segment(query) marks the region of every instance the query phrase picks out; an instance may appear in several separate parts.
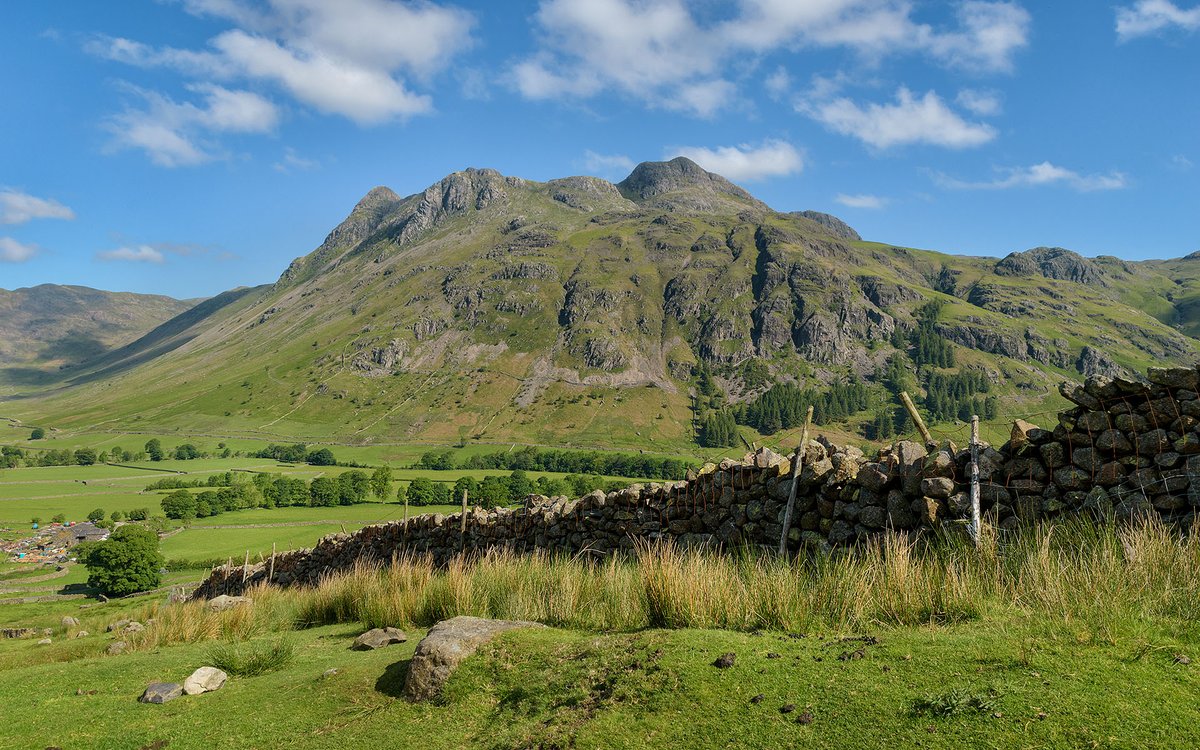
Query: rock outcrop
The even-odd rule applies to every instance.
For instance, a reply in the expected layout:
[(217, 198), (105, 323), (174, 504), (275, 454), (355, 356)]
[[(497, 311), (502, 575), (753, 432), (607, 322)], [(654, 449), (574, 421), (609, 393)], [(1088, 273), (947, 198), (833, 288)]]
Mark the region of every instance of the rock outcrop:
[(518, 628), (541, 628), (545, 626), (534, 622), (494, 620), (465, 616), (458, 616), (436, 624), (419, 643), (410, 664), (403, 691), (404, 696), (412, 701), (430, 700), (439, 696), (444, 685), (458, 665), (477, 650), (482, 645), (501, 633)]

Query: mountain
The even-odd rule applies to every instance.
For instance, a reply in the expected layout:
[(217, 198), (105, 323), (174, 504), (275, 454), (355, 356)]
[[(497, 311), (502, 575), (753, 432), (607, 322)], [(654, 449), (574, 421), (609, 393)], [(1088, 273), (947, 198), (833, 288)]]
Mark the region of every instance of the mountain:
[(725, 179), (682, 158), (640, 165), (620, 184), (583, 176), (536, 183), (482, 168), (459, 171), (407, 198), (381, 186), (370, 191), (314, 251), (293, 261), (274, 284), (222, 294), (76, 371), (54, 391), (7, 403), (4, 410), (77, 430), (98, 423), (261, 437), (400, 443), (513, 442), (695, 451), (693, 420), (731, 404), (750, 404), (776, 382), (815, 388), (852, 380), (866, 384), (868, 408), (844, 420), (856, 432), (888, 401), (884, 376), (893, 354), (917, 391), (961, 386), (930, 379), (967, 371), (1003, 402), (1001, 411), (1028, 412), (1059, 407), (1058, 380), (1099, 372), (1139, 371), (1149, 364), (1192, 363), (1200, 350), (1200, 259), (1132, 263), (1109, 257), (1085, 258), (1062, 248), (1038, 248), (999, 259), (950, 255), (861, 240), (851, 227), (826, 213), (779, 213)]
[(76, 367), (138, 337), (190, 308), (196, 301), (183, 301), (164, 296), (102, 291), (86, 287), (45, 284), (11, 291), (0, 289), (0, 387), (7, 385), (25, 386), (56, 379), (60, 369)]

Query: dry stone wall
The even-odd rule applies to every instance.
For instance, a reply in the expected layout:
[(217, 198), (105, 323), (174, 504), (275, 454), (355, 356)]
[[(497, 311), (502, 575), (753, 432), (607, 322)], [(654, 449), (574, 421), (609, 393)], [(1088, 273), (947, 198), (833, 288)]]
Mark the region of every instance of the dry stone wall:
[[(400, 554), (428, 555), (439, 565), (462, 553), (472, 554), (495, 549), (552, 551), (604, 555), (633, 549), (639, 541), (673, 540), (683, 545), (707, 545), (726, 550), (751, 544), (777, 547), (792, 480), (792, 461), (764, 449), (739, 460), (710, 464), (684, 482), (632, 486), (612, 493), (594, 492), (578, 499), (531, 497), (523, 508), (467, 511), (464, 534), (461, 515), (428, 515), (323, 538), (315, 548), (277, 555), (271, 583), (282, 586), (316, 583), (331, 573), (347, 570), (361, 560), (385, 562)], [(981, 506), (986, 517), (1005, 530), (1028, 520), (1080, 513), (1123, 517), (1156, 512), (1169, 520), (1190, 519), (1200, 501), (1200, 371), (1193, 368), (1150, 369), (1145, 380), (1095, 378), (1082, 385), (1064, 383), (1060, 392), (1077, 406), (1058, 415), (1058, 425), (1046, 430), (1018, 419), (1009, 441), (1000, 447), (982, 446), (980, 452)], [(819, 437), (806, 445), (788, 549), (823, 549), (852, 544), (888, 529), (918, 533), (969, 516), (969, 450), (947, 443), (930, 447), (903, 440), (869, 458), (854, 446), (839, 446)], [(238, 594), (271, 575), (271, 564), (217, 568), (193, 595), (199, 598)]]

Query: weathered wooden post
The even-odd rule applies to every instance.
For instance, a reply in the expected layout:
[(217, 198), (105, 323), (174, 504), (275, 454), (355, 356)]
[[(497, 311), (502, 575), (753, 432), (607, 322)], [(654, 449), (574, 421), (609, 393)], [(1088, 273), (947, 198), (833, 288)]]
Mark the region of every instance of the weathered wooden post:
[(465, 551), (465, 546), (467, 523), (467, 514), (468, 492), (465, 488), (462, 493), (461, 510), (460, 551)]
[(924, 422), (915, 405), (907, 392), (901, 392), (900, 397), (903, 404), (911, 417), (927, 448), (936, 445), (930, 432)]
[(970, 491), (971, 507), (971, 515), (970, 533), (973, 541), (978, 549), (980, 544), (981, 522), (979, 473), (979, 419), (978, 415), (973, 415), (971, 421), (970, 451), (971, 459)]
[(272, 582), (274, 577), (274, 573), (276, 552), (276, 543), (273, 542), (272, 549), (272, 554), (270, 559), (270, 563), (269, 574), (267, 579), (268, 583)]
[(242, 583), (244, 587), (248, 577), (248, 567), (250, 556), (249, 550), (247, 550), (245, 556), (243, 568), (243, 576)]
[(792, 472), (792, 482), (784, 517), (781, 537), (779, 547), (779, 554), (782, 556), (786, 554), (788, 536), (790, 531), (793, 512), (798, 492), (798, 485), (803, 466), (805, 448), (808, 440), (809, 429), (813, 413), (813, 405), (808, 408), (799, 446), (793, 459)]

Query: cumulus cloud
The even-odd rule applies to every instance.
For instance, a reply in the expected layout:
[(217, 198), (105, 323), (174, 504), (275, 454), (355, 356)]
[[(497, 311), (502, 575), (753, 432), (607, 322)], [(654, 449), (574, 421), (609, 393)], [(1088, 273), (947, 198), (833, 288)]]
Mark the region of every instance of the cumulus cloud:
[(587, 171), (594, 174), (605, 175), (616, 173), (627, 174), (634, 168), (635, 164), (631, 158), (626, 155), (620, 154), (607, 155), (598, 153), (591, 150), (586, 150), (584, 158), (584, 166)]
[(127, 107), (124, 111), (110, 117), (106, 125), (112, 137), (109, 147), (114, 150), (137, 149), (145, 152), (156, 165), (167, 167), (192, 166), (212, 160), (217, 155), (207, 142), (212, 133), (260, 133), (273, 131), (280, 119), (278, 107), (254, 92), (228, 89), (211, 84), (194, 84), (188, 89), (200, 96), (200, 103), (179, 102), (158, 93), (129, 86), (127, 90), (142, 101), (140, 106)]
[[(657, 106), (687, 110), (705, 117), (733, 102), (727, 67), (734, 61), (779, 50), (843, 48), (873, 60), (899, 53), (924, 54), (946, 67), (962, 67), (991, 72), (1011, 70), (1014, 53), (1028, 44), (1030, 15), (1017, 3), (968, 0), (957, 5), (954, 26), (939, 29), (912, 19), (913, 4), (907, 0), (825, 0), (799, 3), (792, 0), (740, 0), (730, 16), (710, 21), (698, 3), (681, 0), (542, 0), (534, 19), (541, 36), (538, 50), (512, 67), (512, 80), (526, 98), (588, 97), (609, 89)], [(768, 90), (778, 91), (787, 84), (778, 74), (768, 80)]]
[(22, 224), (35, 219), (60, 219), (71, 220), (75, 218), (74, 212), (68, 207), (54, 200), (40, 198), (10, 189), (0, 190), (0, 224)]
[[(424, 0), (406, 3), (395, 0), (265, 0), (182, 0), (186, 11), (232, 25), (211, 38), (204, 49), (157, 47), (123, 37), (97, 36), (88, 40), (84, 49), (97, 56), (138, 67), (174, 69), (198, 81), (194, 87), (226, 92), (242, 100), (215, 101), (208, 95), (207, 125), (214, 132), (261, 132), (268, 101), (257, 94), (214, 83), (242, 82), (279, 88), (296, 101), (326, 114), (343, 116), (361, 125), (372, 125), (430, 112), (433, 108), (431, 95), (413, 91), (411, 81), (426, 82), (472, 43), (473, 15), (461, 9)], [(166, 166), (196, 165), (214, 157), (192, 130), (178, 126), (179, 116), (131, 117), (129, 111), (113, 119), (121, 126), (131, 124), (136, 132), (124, 144), (145, 150), (156, 163)], [(248, 117), (245, 128), (239, 128), (238, 116)], [(192, 125), (205, 119), (192, 117)]]
[(163, 253), (159, 250), (149, 245), (137, 245), (135, 246), (124, 246), (112, 250), (97, 252), (96, 257), (101, 260), (108, 261), (141, 262), (160, 264), (165, 260)]
[(1000, 114), (1002, 105), (999, 95), (993, 91), (986, 91), (971, 89), (963, 89), (957, 95), (956, 102), (965, 109), (979, 116), (994, 116)]
[(1182, 8), (1170, 0), (1139, 0), (1133, 5), (1118, 8), (1116, 12), (1116, 32), (1121, 41), (1152, 34), (1171, 28), (1192, 32), (1200, 30), (1200, 5), (1187, 9)]
[(939, 185), (953, 189), (1004, 189), (1060, 185), (1081, 192), (1087, 192), (1122, 189), (1128, 185), (1128, 177), (1122, 173), (1114, 171), (1106, 174), (1084, 174), (1046, 162), (1026, 167), (1007, 167), (998, 169), (1000, 176), (993, 180), (973, 182), (960, 180), (940, 173), (935, 173), (934, 178)]
[(746, 144), (713, 148), (686, 146), (669, 149), (665, 155), (668, 159), (678, 156), (687, 157), (707, 170), (736, 181), (752, 181), (801, 173), (803, 166), (803, 154), (791, 144), (780, 140), (768, 140), (757, 146)]
[(949, 108), (933, 90), (917, 97), (908, 88), (900, 87), (893, 103), (869, 103), (864, 106), (843, 96), (825, 101), (800, 101), (796, 108), (837, 133), (854, 137), (875, 148), (882, 149), (911, 144), (925, 144), (957, 149), (979, 146), (996, 138), (996, 129), (984, 123), (970, 122)]
[(39, 251), (36, 246), (28, 244), (24, 244), (10, 237), (0, 236), (0, 262), (9, 263), (19, 263), (27, 261), (36, 255)]
[(851, 195), (839, 193), (834, 199), (837, 203), (851, 208), (876, 210), (881, 209), (887, 205), (888, 201), (886, 198), (869, 194), (857, 194)]

